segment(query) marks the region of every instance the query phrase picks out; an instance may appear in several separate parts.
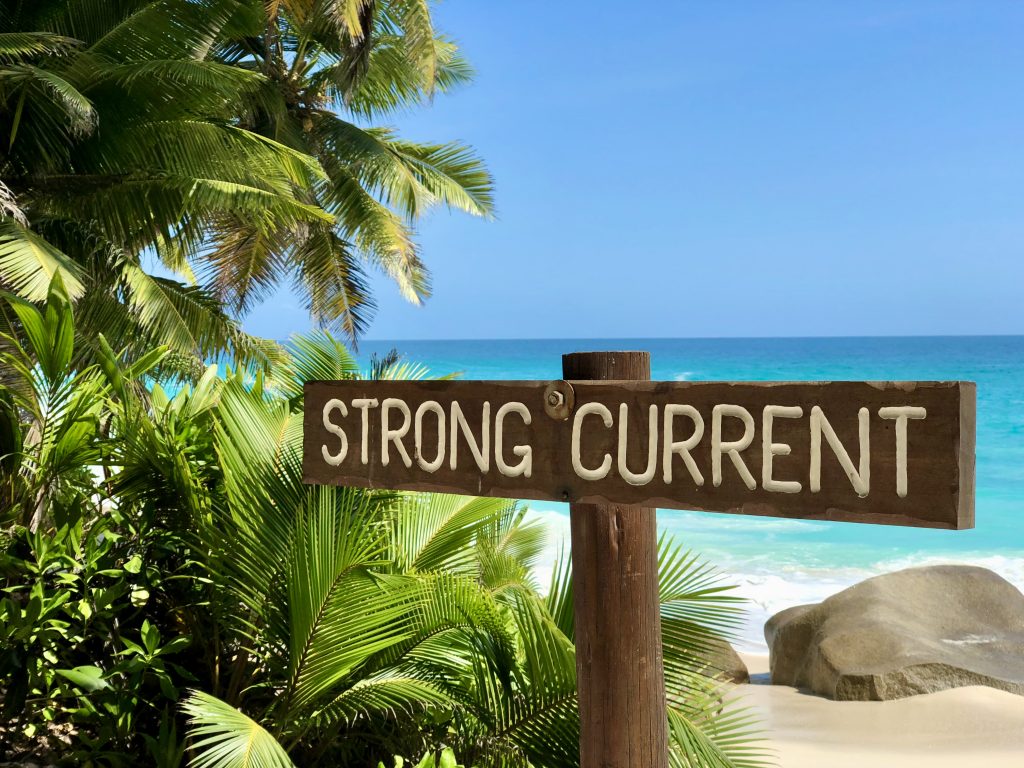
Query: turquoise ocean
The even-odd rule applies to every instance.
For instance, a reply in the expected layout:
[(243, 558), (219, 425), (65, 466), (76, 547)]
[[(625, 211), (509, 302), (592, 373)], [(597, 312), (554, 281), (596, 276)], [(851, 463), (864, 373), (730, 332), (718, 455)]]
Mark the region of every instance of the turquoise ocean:
[[(768, 615), (791, 605), (817, 601), (868, 576), (913, 565), (945, 562), (970, 563), (989, 567), (1024, 588), (1024, 336), (975, 337), (703, 339), (364, 341), (359, 348), (361, 359), (396, 348), (406, 360), (426, 365), (434, 375), (458, 372), (466, 379), (560, 379), (562, 352), (631, 349), (651, 352), (653, 380), (968, 380), (976, 382), (978, 395), (976, 528), (965, 532), (749, 517), (724, 514), (659, 510), (659, 527), (712, 562), (750, 603), (750, 612), (740, 645), (747, 651), (764, 651), (761, 626)], [(568, 540), (568, 505), (530, 501), (532, 512), (548, 521), (552, 532), (550, 545), (537, 572), (543, 582), (555, 556)]]

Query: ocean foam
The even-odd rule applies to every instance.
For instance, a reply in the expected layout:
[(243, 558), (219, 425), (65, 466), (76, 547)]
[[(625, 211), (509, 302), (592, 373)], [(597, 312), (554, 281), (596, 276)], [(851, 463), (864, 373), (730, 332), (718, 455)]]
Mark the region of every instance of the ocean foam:
[(790, 607), (819, 602), (838, 592), (870, 577), (907, 568), (945, 564), (971, 565), (990, 569), (1024, 592), (1024, 553), (1019, 557), (986, 554), (980, 552), (943, 555), (933, 553), (905, 556), (880, 562), (865, 568), (829, 568), (799, 569), (790, 565), (765, 563), (755, 571), (743, 571), (723, 566), (726, 580), (737, 585), (736, 593), (748, 600), (746, 621), (735, 645), (743, 652), (766, 654), (768, 649), (763, 636), (763, 625), (773, 614)]
[[(734, 559), (724, 556), (706, 558), (720, 570), (723, 583), (737, 585), (734, 594), (748, 600), (746, 619), (734, 644), (741, 652), (767, 654), (763, 632), (764, 623), (774, 614), (789, 607), (818, 602), (869, 577), (910, 567), (944, 564), (959, 564), (979, 566), (993, 571), (1024, 591), (1024, 551), (1019, 557), (978, 552), (958, 552), (949, 554), (929, 553), (911, 554), (884, 560), (866, 567), (805, 567), (782, 561), (767, 555), (763, 557)], [(555, 509), (531, 508), (528, 516), (545, 524), (549, 532), (544, 550), (534, 571), (541, 589), (547, 591), (556, 559), (563, 553), (568, 557), (570, 538), (569, 515)], [(759, 530), (789, 531), (816, 523), (804, 521), (766, 519), (759, 522)], [(686, 522), (722, 529), (747, 526), (746, 521), (724, 517), (696, 519)]]

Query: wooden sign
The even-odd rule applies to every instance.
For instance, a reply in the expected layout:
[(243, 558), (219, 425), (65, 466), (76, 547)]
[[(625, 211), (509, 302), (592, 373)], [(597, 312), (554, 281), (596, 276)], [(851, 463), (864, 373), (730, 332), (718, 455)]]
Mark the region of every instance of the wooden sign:
[(668, 760), (658, 581), (656, 507), (939, 528), (970, 528), (974, 519), (975, 387), (969, 382), (836, 382), (820, 383), (650, 382), (650, 356), (643, 352), (594, 352), (563, 355), (563, 381), (355, 381), (306, 383), (304, 420), (304, 480), (309, 483), (466, 493), (476, 495), (572, 502), (570, 508), (579, 703), (581, 768), (667, 768)]
[(970, 382), (812, 382), (788, 383), (604, 381), (373, 381), (308, 382), (305, 389), (304, 478), (309, 483), (464, 493), (483, 496), (716, 511), (742, 514), (957, 529), (974, 526), (975, 387)]

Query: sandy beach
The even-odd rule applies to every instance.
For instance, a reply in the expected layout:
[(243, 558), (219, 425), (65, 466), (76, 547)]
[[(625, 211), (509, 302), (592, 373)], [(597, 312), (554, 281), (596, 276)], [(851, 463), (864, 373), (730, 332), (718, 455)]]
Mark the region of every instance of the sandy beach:
[(780, 768), (861, 768), (865, 766), (911, 768), (1018, 768), (1024, 764), (1024, 697), (988, 688), (973, 686), (886, 702), (835, 702), (788, 687), (768, 685), (768, 656), (742, 654), (751, 674), (752, 684), (739, 686), (736, 692), (747, 705), (755, 709), (764, 723), (767, 738)]

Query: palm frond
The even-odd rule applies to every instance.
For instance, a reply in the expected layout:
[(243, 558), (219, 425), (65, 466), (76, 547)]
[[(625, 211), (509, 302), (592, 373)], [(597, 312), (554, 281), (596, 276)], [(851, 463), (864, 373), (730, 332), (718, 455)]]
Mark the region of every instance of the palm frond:
[(189, 719), (189, 734), (192, 740), (191, 749), (194, 755), (188, 764), (194, 768), (296, 768), (284, 749), (266, 729), (237, 709), (202, 691), (193, 690), (180, 706)]
[(355, 245), (396, 282), (403, 296), (414, 303), (420, 303), (430, 295), (429, 272), (421, 259), (410, 229), (400, 216), (373, 197), (347, 165), (329, 158), (323, 161), (331, 181), (322, 188), (325, 205), (337, 218), (339, 227), (351, 236)]
[(43, 55), (61, 55), (69, 52), (80, 45), (80, 42), (72, 38), (45, 31), (0, 32), (0, 62), (9, 63)]
[[(159, 2), (148, 2), (134, 8), (130, 5), (128, 14), (119, 15), (116, 8), (99, 10), (94, 18), (88, 18), (90, 6), (97, 3), (71, 3), (63, 16), (53, 20), (53, 30), (69, 34), (82, 29), (81, 39), (88, 41), (88, 52), (97, 57), (114, 61), (138, 61), (179, 58), (202, 59), (206, 57), (221, 32), (237, 10), (237, 0), (205, 0), (201, 3), (184, 0), (163, 0)], [(183, 18), (189, 19), (188, 25), (180, 23)]]
[(83, 283), (85, 275), (80, 266), (58, 249), (19, 222), (8, 219), (0, 221), (0, 283), (5, 284), (18, 295), (30, 301), (41, 301), (45, 299), (54, 275), (59, 275), (70, 298), (79, 298), (85, 290)]
[(472, 80), (474, 72), (467, 60), (461, 56), (455, 43), (443, 36), (434, 39), (436, 65), (433, 84), (426, 82), (423, 73), (410, 58), (403, 37), (397, 34), (375, 34), (365, 72), (359, 80), (353, 78), (350, 65), (345, 59), (318, 71), (311, 76), (311, 81), (319, 87), (324, 87), (333, 98), (342, 102), (349, 111), (359, 116), (370, 118), (388, 114), (412, 104), (425, 103), (437, 92), (447, 92)]
[(288, 358), (276, 370), (271, 380), (274, 389), (294, 403), (302, 396), (304, 383), (308, 381), (324, 380), (329, 381), (352, 379), (358, 376), (359, 370), (358, 364), (344, 344), (325, 331), (321, 330), (292, 336), (287, 344)]
[[(5, 88), (22, 89), (21, 99), (32, 99), (37, 107), (39, 101), (44, 100), (53, 106), (55, 112), (63, 118), (64, 127), (70, 132), (80, 135), (89, 134), (97, 124), (97, 113), (91, 101), (69, 82), (53, 71), (29, 64), (13, 64), (0, 71), (0, 82)], [(17, 137), (22, 112), (17, 108), (11, 127), (9, 146), (13, 146)]]
[(452, 494), (409, 495), (396, 512), (392, 528), (392, 558), (400, 572), (443, 570), (450, 572), (460, 572), (472, 567), (475, 554), (471, 545), (477, 537), (485, 534), (513, 503), (503, 499), (465, 497)]
[(324, 227), (310, 227), (304, 241), (293, 250), (290, 257), (296, 271), (295, 282), (305, 296), (306, 307), (313, 320), (323, 326), (339, 331), (353, 341), (365, 333), (376, 307), (372, 297), (362, 264), (350, 247), (334, 230)]
[(731, 638), (742, 622), (744, 599), (731, 594), (736, 587), (724, 583), (717, 570), (692, 553), (685, 550), (664, 534), (659, 542), (659, 585), (663, 634), (667, 664), (685, 656), (700, 657), (712, 650), (717, 643)]
[[(380, 563), (385, 551), (384, 544), (362, 517), (373, 509), (369, 504), (351, 510), (352, 514), (342, 517), (331, 502), (331, 493), (314, 496), (314, 503), (298, 521), (287, 573), (290, 617), (290, 679), (285, 695), (285, 706), (301, 710), (319, 699), (354, 669), (374, 654), (400, 642), (408, 636), (409, 630), (401, 619), (408, 614), (414, 596), (411, 583), (407, 587), (392, 580), (383, 584), (368, 573), (365, 568)], [(353, 531), (366, 531), (368, 535), (352, 536)]]
[(313, 126), (327, 152), (349, 158), (351, 168), (358, 169), (360, 182), (369, 190), (410, 217), (417, 217), (432, 205), (438, 202), (476, 215), (487, 216), (493, 212), (493, 181), (480, 160), (467, 148), (458, 144), (419, 144), (398, 139), (391, 131), (384, 129), (363, 129), (334, 116), (320, 115)]
[(562, 633), (573, 641), (575, 637), (575, 623), (573, 587), (573, 578), (570, 555), (564, 548), (555, 561), (552, 571), (551, 582), (545, 600), (547, 609), (556, 625)]
[(772, 752), (765, 743), (755, 714), (731, 699), (727, 688), (696, 675), (690, 682), (693, 693), (685, 706), (673, 706), (669, 708), (669, 761), (672, 768), (760, 768), (771, 763)]
[(380, 716), (395, 718), (401, 715), (409, 715), (423, 711), (430, 706), (452, 705), (451, 699), (430, 682), (391, 670), (387, 670), (360, 679), (353, 685), (335, 696), (316, 716), (318, 723), (325, 725), (336, 725), (343, 723), (350, 727), (362, 720)]
[(388, 5), (388, 11), (402, 32), (407, 57), (420, 73), (429, 93), (433, 90), (438, 63), (435, 36), (429, 0), (392, 0)]

